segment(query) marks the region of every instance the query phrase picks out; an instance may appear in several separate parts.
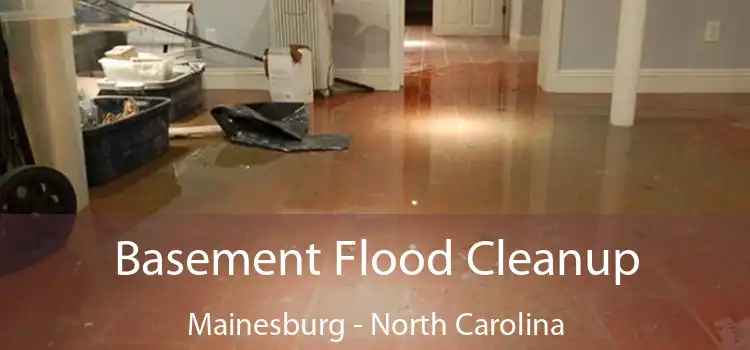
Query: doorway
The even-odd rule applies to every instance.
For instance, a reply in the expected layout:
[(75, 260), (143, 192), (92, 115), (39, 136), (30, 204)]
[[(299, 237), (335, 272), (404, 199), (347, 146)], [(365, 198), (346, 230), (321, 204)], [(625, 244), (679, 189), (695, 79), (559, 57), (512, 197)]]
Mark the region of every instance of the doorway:
[(393, 13), (399, 13), (403, 16), (401, 20), (403, 26), (427, 26), (432, 27), (433, 34), (453, 36), (504, 36), (508, 34), (509, 10), (510, 0), (398, 0), (390, 3), (402, 7)]
[[(429, 44), (423, 40), (413, 40), (414, 35), (407, 35), (407, 32), (416, 30), (434, 37), (447, 37), (451, 36), (466, 37), (492, 37), (507, 40), (510, 18), (509, 6), (511, 0), (390, 0), (390, 22), (392, 30), (390, 34), (390, 53), (392, 81), (393, 87), (397, 89), (404, 85), (404, 77), (406, 61), (405, 56), (414, 56), (419, 54), (414, 52), (410, 55), (406, 51), (421, 51), (420, 47)], [(413, 49), (408, 50), (407, 45)]]
[(405, 17), (405, 26), (432, 26), (434, 1), (432, 0), (405, 0), (405, 7), (404, 11)]

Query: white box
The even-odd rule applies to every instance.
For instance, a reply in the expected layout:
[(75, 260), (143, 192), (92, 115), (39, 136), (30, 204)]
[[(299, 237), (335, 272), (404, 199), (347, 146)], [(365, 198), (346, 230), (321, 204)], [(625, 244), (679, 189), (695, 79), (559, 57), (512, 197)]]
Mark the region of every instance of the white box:
[(294, 63), (291, 55), (290, 48), (268, 49), (267, 58), (269, 81), (269, 87), (271, 99), (276, 102), (290, 102), (313, 103), (314, 99), (313, 70), (312, 62), (313, 62), (311, 51), (306, 49), (298, 49), (302, 56), (299, 62)]
[[(190, 50), (195, 47), (195, 43), (191, 40), (186, 38), (168, 33), (143, 25), (139, 25), (137, 29), (130, 32), (127, 38), (128, 44), (136, 47), (139, 52), (158, 54), (163, 54), (184, 51), (184, 55), (194, 57), (198, 55), (197, 50)], [(132, 8), (133, 10), (165, 23), (172, 27), (179, 29), (191, 34), (195, 34), (195, 18), (193, 10), (193, 3), (189, 1), (172, 1), (168, 2), (164, 1), (138, 1)]]

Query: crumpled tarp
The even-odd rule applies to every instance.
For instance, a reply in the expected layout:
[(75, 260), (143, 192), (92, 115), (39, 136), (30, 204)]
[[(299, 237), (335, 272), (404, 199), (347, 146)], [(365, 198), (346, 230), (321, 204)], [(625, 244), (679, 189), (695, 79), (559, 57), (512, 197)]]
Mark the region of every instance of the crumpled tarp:
[(285, 152), (328, 151), (337, 151), (349, 149), (350, 139), (348, 135), (340, 134), (324, 134), (312, 135), (308, 134), (309, 126), (308, 114), (304, 104), (300, 103), (276, 102), (241, 104), (230, 107), (217, 107), (211, 110), (211, 114), (231, 142), (249, 146), (253, 146)]

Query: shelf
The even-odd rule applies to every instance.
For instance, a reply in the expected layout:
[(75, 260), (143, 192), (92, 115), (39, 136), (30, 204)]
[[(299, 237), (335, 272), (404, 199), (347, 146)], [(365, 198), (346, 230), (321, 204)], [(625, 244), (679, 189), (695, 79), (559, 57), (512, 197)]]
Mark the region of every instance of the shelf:
[(77, 30), (73, 31), (73, 35), (82, 35), (91, 33), (104, 32), (128, 32), (136, 30), (138, 28), (138, 24), (130, 22), (126, 23), (120, 23), (84, 24), (79, 25)]

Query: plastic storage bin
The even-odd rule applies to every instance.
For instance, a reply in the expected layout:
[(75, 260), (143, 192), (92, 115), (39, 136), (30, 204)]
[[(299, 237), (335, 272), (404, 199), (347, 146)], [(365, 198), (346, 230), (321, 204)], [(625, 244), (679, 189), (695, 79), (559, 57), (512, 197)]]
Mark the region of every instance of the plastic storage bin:
[[(170, 99), (162, 97), (133, 97), (140, 107), (140, 113), (123, 120), (90, 128), (83, 128), (83, 136), (87, 175), (89, 185), (93, 186), (102, 185), (139, 168), (167, 152), (169, 148), (169, 127)], [(100, 96), (93, 99), (98, 109), (100, 119), (108, 113), (121, 113), (124, 103), (130, 97), (120, 96)]]
[(103, 96), (105, 95), (166, 97), (171, 100), (171, 112), (172, 120), (194, 115), (201, 111), (204, 106), (203, 83), (203, 74), (205, 70), (205, 65), (199, 65), (192, 70), (183, 72), (173, 79), (162, 82), (153, 82), (138, 84), (113, 82), (107, 79), (100, 81), (99, 86), (100, 90), (99, 95)]

